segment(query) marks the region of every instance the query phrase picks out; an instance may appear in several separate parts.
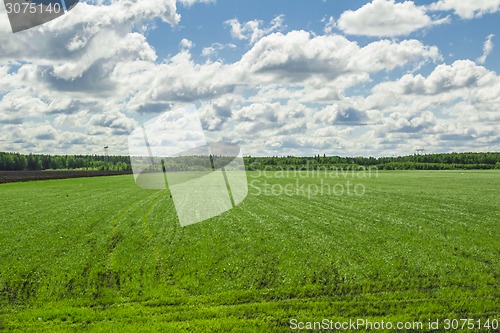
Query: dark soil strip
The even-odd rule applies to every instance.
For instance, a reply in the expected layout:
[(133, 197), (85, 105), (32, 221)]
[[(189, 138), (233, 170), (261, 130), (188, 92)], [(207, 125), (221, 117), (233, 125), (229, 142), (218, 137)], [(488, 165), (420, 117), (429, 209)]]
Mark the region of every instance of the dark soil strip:
[(119, 175), (132, 174), (132, 171), (82, 171), (70, 170), (68, 171), (0, 171), (0, 184), (4, 183), (19, 182), (35, 181), (42, 180), (65, 179), (74, 178), (93, 177), (112, 176)]

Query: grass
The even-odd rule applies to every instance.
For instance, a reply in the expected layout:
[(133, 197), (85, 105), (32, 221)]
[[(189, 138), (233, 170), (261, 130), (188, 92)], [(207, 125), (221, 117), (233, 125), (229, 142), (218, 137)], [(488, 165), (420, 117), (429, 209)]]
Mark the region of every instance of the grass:
[[(132, 176), (74, 179), (0, 185), (0, 331), (27, 332), (211, 332), (288, 332), (291, 317), (300, 321), (343, 320), (362, 318), (390, 321), (424, 321), (449, 318), (499, 319), (500, 241), (498, 235), (500, 219), (500, 171), (396, 171), (379, 173), (378, 177), (359, 178), (355, 175), (326, 176), (308, 175), (249, 173), (249, 197), (234, 209), (210, 220), (184, 228), (180, 228), (169, 192), (137, 189)], [(289, 184), (305, 184), (305, 189), (338, 184), (345, 186), (347, 182), (364, 185), (365, 195), (331, 195), (297, 191), (288, 195), (264, 195), (264, 181), (276, 192)]]

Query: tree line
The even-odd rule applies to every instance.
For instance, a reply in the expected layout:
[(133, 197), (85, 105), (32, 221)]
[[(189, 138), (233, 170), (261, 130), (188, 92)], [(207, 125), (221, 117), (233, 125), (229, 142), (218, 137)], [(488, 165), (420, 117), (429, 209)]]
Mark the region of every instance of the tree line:
[(272, 157), (245, 157), (246, 167), (254, 170), (271, 169), (293, 169), (306, 168), (310, 169), (329, 168), (342, 168), (347, 169), (369, 167), (377, 168), (380, 170), (441, 170), (464, 169), (500, 169), (500, 153), (496, 152), (488, 152), (486, 153), (445, 153), (439, 154), (413, 155), (389, 157), (344, 157), (336, 156), (316, 155), (312, 157), (296, 157), (292, 156), (280, 157), (276, 156)]
[(62, 155), (32, 154), (27, 155), (16, 153), (10, 153), (0, 152), (0, 171), (31, 171), (54, 170), (111, 170), (115, 171), (120, 170), (131, 170), (130, 159), (128, 156), (113, 156), (91, 155)]
[[(500, 169), (500, 153), (496, 152), (486, 153), (454, 153), (414, 155), (391, 157), (348, 157), (317, 155), (310, 157), (283, 156), (257, 157), (248, 156), (244, 158), (247, 169), (252, 170), (275, 169), (300, 169), (339, 168), (349, 169), (367, 167), (375, 167), (381, 170), (441, 170), (464, 169)], [(0, 171), (30, 171), (53, 170), (132, 170), (130, 156), (77, 155), (24, 154), (0, 152)], [(179, 157), (172, 159), (165, 159), (167, 170), (185, 171), (199, 168), (203, 163), (197, 160), (204, 160), (207, 168), (210, 168), (210, 162), (205, 162), (206, 158), (200, 157)], [(149, 158), (144, 158), (146, 163)]]

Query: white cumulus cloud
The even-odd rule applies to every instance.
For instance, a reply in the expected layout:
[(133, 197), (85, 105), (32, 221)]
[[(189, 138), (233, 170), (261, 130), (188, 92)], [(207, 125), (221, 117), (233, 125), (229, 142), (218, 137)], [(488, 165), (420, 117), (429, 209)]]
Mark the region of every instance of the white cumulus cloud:
[(263, 26), (264, 22), (261, 20), (251, 20), (245, 23), (241, 23), (236, 19), (228, 20), (224, 23), (230, 27), (231, 36), (236, 39), (243, 40), (249, 40), (252, 45), (259, 40), (264, 36), (276, 31), (281, 31), (284, 27), (284, 15), (279, 15), (274, 18), (267, 27)]
[(489, 13), (495, 13), (500, 11), (500, 0), (439, 0), (438, 2), (430, 5), (429, 8), (432, 10), (450, 11), (454, 11), (456, 15), (464, 19), (468, 19), (477, 18)]
[(339, 29), (348, 34), (355, 35), (362, 35), (378, 37), (383, 37), (404, 36), (420, 29), (447, 22), (447, 18), (434, 21), (427, 15), (424, 7), (416, 6), (413, 1), (407, 1), (400, 3), (396, 3), (395, 0), (374, 0), (355, 11), (349, 10), (341, 15), (337, 23)]
[(494, 46), (493, 41), (494, 34), (490, 34), (486, 39), (485, 43), (483, 45), (483, 52), (482, 56), (477, 59), (477, 61), (479, 64), (483, 64), (485, 63), (487, 58), (493, 50)]

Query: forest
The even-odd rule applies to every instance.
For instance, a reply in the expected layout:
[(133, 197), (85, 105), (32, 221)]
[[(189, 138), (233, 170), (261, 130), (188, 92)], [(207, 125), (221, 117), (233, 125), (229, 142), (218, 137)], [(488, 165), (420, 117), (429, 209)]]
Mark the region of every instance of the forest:
[(54, 170), (114, 170), (118, 171), (131, 169), (129, 156), (112, 156), (90, 155), (64, 155), (30, 154), (26, 155), (17, 153), (10, 153), (0, 152), (0, 171), (31, 171)]
[(296, 157), (292, 156), (280, 157), (246, 157), (245, 161), (247, 168), (254, 170), (265, 169), (295, 169), (299, 168), (304, 169), (333, 168), (343, 168), (347, 169), (358, 168), (365, 168), (369, 167), (381, 170), (429, 170), (478, 169), (500, 169), (500, 152), (487, 152), (485, 153), (451, 153), (398, 156), (392, 157), (348, 157), (317, 155), (313, 157)]
[[(381, 170), (423, 170), (484, 169), (500, 169), (500, 152), (487, 152), (485, 153), (453, 153), (412, 155), (393, 157), (348, 157), (317, 155), (310, 157), (283, 156), (259, 157), (248, 156), (244, 158), (247, 170), (297, 169), (342, 168), (346, 169), (371, 167)], [(0, 152), (0, 171), (31, 171), (54, 170), (112, 170), (116, 171), (131, 170), (130, 156), (77, 155), (20, 154), (18, 153)], [(195, 167), (186, 162), (186, 157), (177, 157), (179, 158), (168, 159), (167, 170), (176, 171), (188, 171)]]

